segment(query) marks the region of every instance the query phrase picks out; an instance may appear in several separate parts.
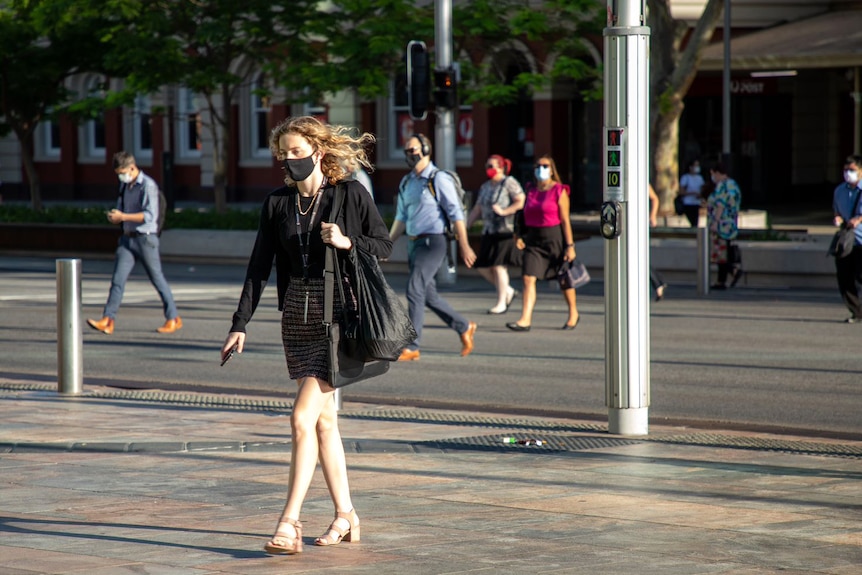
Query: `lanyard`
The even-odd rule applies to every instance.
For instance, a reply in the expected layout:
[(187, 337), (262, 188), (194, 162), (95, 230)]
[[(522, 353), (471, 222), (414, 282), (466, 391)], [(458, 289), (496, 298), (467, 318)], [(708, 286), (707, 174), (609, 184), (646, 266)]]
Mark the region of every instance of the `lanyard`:
[(300, 218), (300, 197), (297, 191), (297, 204), (295, 214), (296, 229), (299, 242), (301, 255), (303, 264), (303, 279), (307, 284), (308, 278), (310, 241), (311, 233), (323, 193), (323, 186), (326, 182), (324, 179), (324, 183), (318, 191), (314, 201), (313, 209), (308, 224), (305, 239), (303, 239)]

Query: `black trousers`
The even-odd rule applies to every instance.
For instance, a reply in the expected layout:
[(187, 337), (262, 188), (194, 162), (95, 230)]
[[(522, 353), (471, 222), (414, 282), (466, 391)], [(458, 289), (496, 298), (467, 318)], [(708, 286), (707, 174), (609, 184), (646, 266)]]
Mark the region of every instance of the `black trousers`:
[(700, 205), (685, 205), (683, 209), (683, 214), (685, 215), (691, 226), (691, 227), (696, 228), (698, 227), (698, 223), (700, 211)]
[(862, 292), (862, 246), (856, 244), (851, 254), (844, 258), (835, 260), (836, 266), (836, 274), (840, 293), (847, 307), (854, 318), (862, 318), (862, 299), (860, 299), (860, 292)]
[(729, 273), (740, 273), (742, 265), (741, 252), (738, 246), (731, 240), (727, 240), (727, 259), (726, 263), (721, 263), (717, 264), (717, 280), (719, 285), (726, 285)]

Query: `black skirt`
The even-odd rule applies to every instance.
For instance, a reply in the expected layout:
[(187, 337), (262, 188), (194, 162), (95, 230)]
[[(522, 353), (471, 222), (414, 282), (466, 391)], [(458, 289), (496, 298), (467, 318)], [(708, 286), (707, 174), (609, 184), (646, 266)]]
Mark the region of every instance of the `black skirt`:
[(496, 266), (521, 266), (521, 252), (516, 248), (513, 233), (503, 234), (482, 234), (480, 248), (474, 267), (481, 268)]
[[(323, 321), (324, 282), (323, 278), (313, 278), (306, 281), (301, 278), (292, 277), (286, 290), (283, 308), (282, 325), (282, 337), (286, 361), (290, 378), (296, 380), (306, 377), (313, 377), (327, 381), (329, 377), (329, 362), (327, 333)], [(339, 322), (342, 313), (340, 293), (336, 286), (334, 297), (333, 321)], [(308, 303), (306, 314), (306, 295)]]
[(541, 280), (548, 280), (556, 278), (557, 271), (563, 261), (564, 251), (564, 241), (561, 226), (556, 225), (548, 227), (528, 228), (527, 234), (525, 238), (525, 248), (523, 254), (523, 275), (535, 277)]

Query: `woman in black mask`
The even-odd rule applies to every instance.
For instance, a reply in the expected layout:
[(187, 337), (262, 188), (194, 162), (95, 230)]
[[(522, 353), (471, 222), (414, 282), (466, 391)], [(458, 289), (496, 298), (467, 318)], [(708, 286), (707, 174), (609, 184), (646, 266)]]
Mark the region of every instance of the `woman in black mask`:
[[(292, 445), (287, 500), (274, 535), (264, 548), (268, 554), (294, 554), (302, 551), (302, 527), (298, 520), (318, 459), (335, 507), (335, 518), (326, 532), (314, 544), (323, 546), (360, 541), (359, 521), (350, 496), (344, 451), (337, 423), (334, 389), (329, 385), (328, 342), (323, 320), (324, 258), (327, 243), (342, 251), (356, 246), (381, 258), (389, 257), (392, 246), (387, 229), (368, 192), (357, 182), (346, 177), (360, 166), (371, 168), (364, 148), (375, 140), (368, 132), (354, 137), (349, 127), (326, 125), (313, 117), (288, 118), (274, 128), (270, 136), (270, 150), (283, 166), (286, 185), (272, 192), (263, 203), (257, 237), (247, 270), (247, 275), (232, 326), (221, 351), (223, 361), (234, 350), (241, 354), (246, 338), (246, 326), (255, 311), (275, 260), (276, 265), (279, 309), (283, 312), (282, 337), (290, 378), (298, 381), (298, 388), (291, 417)], [(329, 222), (336, 184), (347, 186), (343, 209), (343, 228)], [(334, 318), (342, 317), (339, 290), (335, 290)]]

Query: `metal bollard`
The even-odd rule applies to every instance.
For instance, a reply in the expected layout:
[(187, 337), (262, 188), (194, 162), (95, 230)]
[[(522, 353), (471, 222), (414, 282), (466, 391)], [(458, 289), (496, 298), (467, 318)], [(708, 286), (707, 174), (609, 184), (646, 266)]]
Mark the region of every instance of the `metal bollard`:
[(698, 295), (709, 295), (710, 266), (710, 252), (709, 233), (707, 228), (703, 227), (697, 227), (697, 291)]
[(57, 319), (58, 386), (58, 392), (62, 394), (81, 394), (83, 377), (81, 308), (82, 297), (81, 280), (81, 259), (56, 259)]
[(343, 406), (342, 399), (342, 392), (341, 388), (336, 388), (334, 394), (334, 398), (336, 411), (341, 411)]

